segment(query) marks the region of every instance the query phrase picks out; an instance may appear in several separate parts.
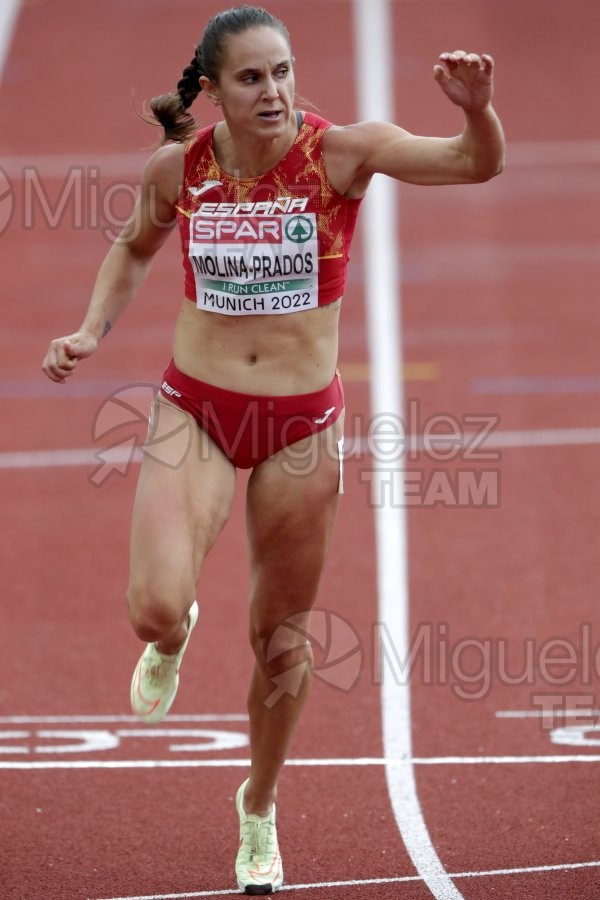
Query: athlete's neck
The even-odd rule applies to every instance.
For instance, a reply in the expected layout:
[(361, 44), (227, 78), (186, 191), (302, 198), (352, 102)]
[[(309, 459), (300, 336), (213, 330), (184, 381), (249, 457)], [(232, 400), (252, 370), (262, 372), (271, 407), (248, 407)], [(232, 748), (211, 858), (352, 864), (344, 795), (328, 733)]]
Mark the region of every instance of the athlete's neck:
[(234, 134), (226, 122), (218, 123), (213, 133), (213, 146), (216, 159), (222, 170), (238, 178), (249, 178), (261, 176), (273, 168), (287, 155), (295, 140), (299, 131), (295, 114), (288, 122), (285, 131), (281, 134), (268, 140), (254, 137), (246, 133)]

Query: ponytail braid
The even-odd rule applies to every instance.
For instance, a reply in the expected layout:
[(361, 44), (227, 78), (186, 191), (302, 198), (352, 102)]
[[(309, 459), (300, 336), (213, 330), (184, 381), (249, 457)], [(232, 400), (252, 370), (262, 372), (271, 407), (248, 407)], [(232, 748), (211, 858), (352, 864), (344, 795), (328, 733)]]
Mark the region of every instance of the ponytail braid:
[(184, 68), (182, 76), (177, 85), (177, 92), (181, 98), (182, 107), (187, 110), (202, 90), (199, 82), (199, 78), (203, 73), (196, 54), (195, 54), (189, 65)]
[(189, 138), (196, 130), (196, 124), (194, 118), (187, 110), (192, 104), (202, 89), (198, 79), (202, 73), (198, 58), (195, 54), (193, 58), (185, 68), (174, 92), (156, 97), (151, 100), (149, 105), (155, 118), (164, 129), (163, 144), (168, 141), (183, 142)]

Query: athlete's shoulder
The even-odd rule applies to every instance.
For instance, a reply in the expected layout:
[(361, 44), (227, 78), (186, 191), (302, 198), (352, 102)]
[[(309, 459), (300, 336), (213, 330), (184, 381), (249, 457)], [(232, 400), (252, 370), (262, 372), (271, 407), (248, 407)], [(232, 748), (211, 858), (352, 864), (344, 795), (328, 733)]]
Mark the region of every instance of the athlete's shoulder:
[(324, 141), (326, 148), (331, 151), (361, 155), (379, 144), (388, 140), (392, 137), (396, 139), (403, 136), (408, 136), (408, 132), (401, 128), (390, 123), (379, 121), (364, 121), (348, 125), (334, 125), (327, 131)]
[(152, 176), (163, 175), (167, 175), (173, 170), (181, 167), (183, 161), (184, 151), (184, 144), (180, 143), (168, 143), (155, 150), (146, 163), (143, 174)]
[(332, 122), (316, 113), (311, 111), (301, 111), (302, 121), (302, 125), (306, 126), (314, 131), (326, 131), (332, 127)]
[(183, 178), (184, 162), (184, 146), (180, 143), (168, 143), (157, 149), (147, 161), (142, 174), (142, 186), (145, 192), (149, 190), (157, 196), (174, 203), (179, 193)]

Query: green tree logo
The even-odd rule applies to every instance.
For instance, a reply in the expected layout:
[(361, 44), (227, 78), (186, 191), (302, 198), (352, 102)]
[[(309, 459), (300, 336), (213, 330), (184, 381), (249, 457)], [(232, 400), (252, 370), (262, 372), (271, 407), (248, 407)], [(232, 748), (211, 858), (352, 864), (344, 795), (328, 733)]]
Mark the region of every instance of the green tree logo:
[(287, 239), (294, 243), (298, 244), (307, 242), (312, 238), (314, 231), (314, 227), (312, 221), (308, 218), (304, 216), (294, 216), (286, 223), (285, 232)]

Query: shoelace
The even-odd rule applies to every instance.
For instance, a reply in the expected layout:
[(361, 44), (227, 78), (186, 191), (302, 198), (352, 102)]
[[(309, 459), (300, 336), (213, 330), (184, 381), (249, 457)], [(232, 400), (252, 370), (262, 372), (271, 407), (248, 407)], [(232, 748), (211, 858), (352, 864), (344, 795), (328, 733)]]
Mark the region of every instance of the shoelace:
[(263, 856), (267, 853), (271, 828), (271, 822), (266, 822), (262, 823), (256, 822), (246, 822), (243, 827), (244, 831), (243, 840), (249, 854), (252, 859)]
[(161, 654), (162, 658), (158, 662), (154, 662), (146, 668), (145, 673), (146, 679), (155, 682), (159, 681), (170, 675), (176, 667), (176, 658), (174, 657), (170, 658)]

